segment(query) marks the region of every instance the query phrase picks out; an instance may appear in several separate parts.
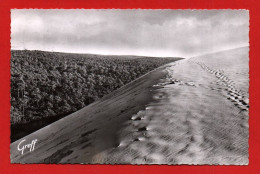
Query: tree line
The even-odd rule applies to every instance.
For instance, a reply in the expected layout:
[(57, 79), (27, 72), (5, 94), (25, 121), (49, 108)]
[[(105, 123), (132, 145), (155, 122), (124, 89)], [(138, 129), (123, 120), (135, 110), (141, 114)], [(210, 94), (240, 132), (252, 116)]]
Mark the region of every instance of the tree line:
[(91, 103), (114, 90), (150, 71), (164, 64), (178, 60), (180, 58), (164, 58), (132, 56), (112, 56), (85, 54), (77, 54), (37, 51), (20, 50), (11, 50), (11, 125), (28, 123), (34, 120), (39, 120), (43, 118), (51, 117), (64, 116), (76, 111)]

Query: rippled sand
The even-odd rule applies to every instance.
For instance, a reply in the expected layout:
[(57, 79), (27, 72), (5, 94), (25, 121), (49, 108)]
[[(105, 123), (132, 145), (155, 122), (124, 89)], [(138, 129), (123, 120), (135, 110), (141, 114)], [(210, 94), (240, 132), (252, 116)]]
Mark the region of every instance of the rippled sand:
[(248, 164), (248, 111), (249, 107), (248, 92), (248, 47), (178, 61), (159, 68), (153, 71), (87, 107), (26, 137), (27, 142), (37, 138), (39, 142), (34, 152), (26, 152), (23, 156), (16, 149), (19, 140), (11, 144), (11, 162), (16, 163), (85, 163), (118, 164), (228, 164), (243, 165)]

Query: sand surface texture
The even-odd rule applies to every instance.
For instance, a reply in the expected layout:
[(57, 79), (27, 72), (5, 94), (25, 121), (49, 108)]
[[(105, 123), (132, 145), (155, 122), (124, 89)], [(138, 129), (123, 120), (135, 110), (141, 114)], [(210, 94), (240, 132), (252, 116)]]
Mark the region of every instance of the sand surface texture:
[[(226, 164), (244, 165), (248, 163), (248, 111), (249, 107), (248, 92), (248, 47), (236, 49), (178, 61), (161, 67), (149, 73), (106, 96), (100, 100), (58, 121), (11, 144), (11, 163), (73, 163), (116, 164)], [(23, 155), (17, 149), (18, 143), (25, 139), (27, 143), (37, 139), (34, 152), (25, 151)]]

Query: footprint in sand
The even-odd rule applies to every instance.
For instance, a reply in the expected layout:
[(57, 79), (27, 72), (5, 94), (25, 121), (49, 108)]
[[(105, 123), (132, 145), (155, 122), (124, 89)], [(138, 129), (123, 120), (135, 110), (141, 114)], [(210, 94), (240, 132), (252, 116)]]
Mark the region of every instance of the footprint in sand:
[(187, 82), (185, 83), (187, 86), (191, 86), (198, 87), (200, 85), (198, 85), (193, 82)]
[[(198, 62), (196, 63), (202, 67), (202, 69), (203, 69), (216, 76), (219, 80), (217, 80), (216, 84), (222, 86), (226, 86), (227, 88), (223, 90), (226, 90), (226, 94), (223, 95), (227, 96), (227, 99), (234, 103), (234, 105), (240, 108), (242, 112), (243, 111), (248, 111), (249, 105), (248, 99), (244, 99), (246, 98), (240, 93), (239, 92), (234, 86), (235, 82), (230, 79), (226, 76), (224, 75), (224, 71), (222, 70), (217, 70), (209, 69), (205, 64)], [(210, 89), (215, 90), (215, 88), (212, 88)]]

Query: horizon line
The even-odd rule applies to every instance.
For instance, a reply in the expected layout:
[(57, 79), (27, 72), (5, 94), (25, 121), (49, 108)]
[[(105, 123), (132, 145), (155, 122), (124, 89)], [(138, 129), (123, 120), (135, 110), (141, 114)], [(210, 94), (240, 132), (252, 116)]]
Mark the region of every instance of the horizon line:
[(111, 56), (128, 56), (143, 57), (147, 57), (162, 58), (182, 58), (184, 59), (188, 57), (172, 56), (153, 56), (143, 55), (139, 55), (123, 54), (106, 54), (90, 53), (85, 53), (73, 52), (69, 52), (53, 51), (40, 50), (28, 49), (12, 49), (12, 48), (9, 50), (14, 51), (40, 51), (44, 52), (57, 53), (72, 54), (78, 54), (93, 55)]
[(154, 56), (142, 55), (120, 54), (106, 54), (90, 53), (91, 52), (87, 53), (73, 52), (51, 51), (43, 50), (26, 49), (9, 49), (12, 51), (40, 51), (45, 52), (56, 53), (73, 54), (93, 55), (108, 56), (129, 56), (142, 57), (146, 57), (163, 58), (181, 58), (186, 59), (190, 58), (203, 56), (206, 55), (220, 52), (225, 51), (236, 49), (247, 47), (250, 47), (250, 45), (244, 45), (246, 46), (242, 46), (231, 48), (221, 50), (217, 50), (213, 52), (209, 52), (201, 54), (200, 54), (193, 56), (181, 57), (183, 56)]

